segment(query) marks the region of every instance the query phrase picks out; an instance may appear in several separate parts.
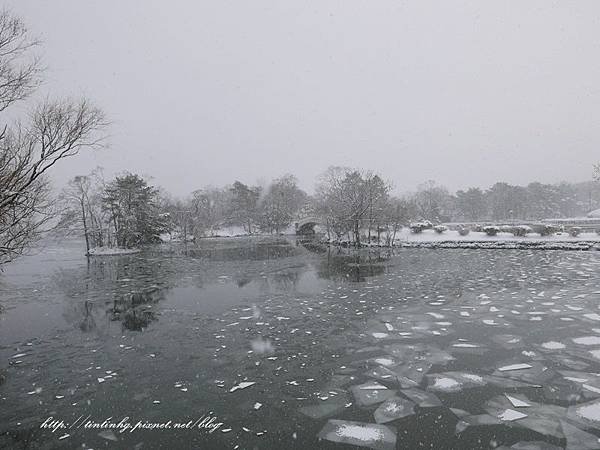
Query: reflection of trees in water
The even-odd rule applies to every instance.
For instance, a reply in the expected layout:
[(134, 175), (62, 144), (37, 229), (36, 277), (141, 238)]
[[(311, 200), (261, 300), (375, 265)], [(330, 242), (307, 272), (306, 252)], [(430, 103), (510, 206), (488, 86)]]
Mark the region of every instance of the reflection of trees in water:
[(364, 281), (369, 277), (380, 275), (386, 271), (385, 264), (391, 257), (391, 252), (388, 250), (371, 250), (366, 252), (353, 250), (345, 251), (341, 249), (329, 249), (326, 256), (317, 264), (317, 273), (320, 278), (336, 280), (346, 280), (356, 282)]
[[(110, 257), (106, 258), (89, 258), (87, 266), (81, 270), (73, 271), (56, 271), (52, 278), (69, 301), (65, 302), (64, 318), (83, 332), (105, 332), (97, 327), (103, 321), (122, 321), (123, 328), (136, 331), (146, 328), (156, 317), (154, 312), (146, 310), (148, 306), (164, 298), (164, 289), (160, 289), (156, 284), (163, 285), (166, 279), (170, 279), (176, 270), (162, 267), (159, 260), (155, 258), (142, 259), (130, 257)], [(111, 294), (114, 300), (108, 311), (103, 307), (106, 303), (107, 294)], [(152, 287), (144, 287), (151, 283)]]
[(214, 261), (232, 261), (255, 260), (269, 260), (295, 256), (299, 254), (298, 250), (287, 239), (273, 239), (271, 238), (265, 241), (243, 240), (237, 241), (235, 246), (229, 246), (225, 243), (222, 247), (218, 244), (223, 244), (223, 241), (209, 240), (205, 240), (201, 239), (197, 242), (195, 247), (187, 247), (186, 254), (195, 258), (205, 258)]
[(123, 295), (114, 299), (112, 307), (107, 312), (111, 321), (121, 321), (123, 328), (133, 331), (141, 331), (149, 326), (149, 324), (157, 319), (156, 313), (148, 308), (152, 305), (164, 299), (165, 290), (153, 287), (139, 292)]
[(323, 254), (327, 253), (331, 249), (326, 245), (321, 243), (313, 239), (299, 239), (296, 241), (296, 245), (300, 245), (312, 253)]
[[(296, 289), (302, 274), (306, 269), (305, 262), (282, 265), (277, 259), (302, 254), (302, 250), (294, 246), (289, 240), (276, 238), (262, 241), (251, 240), (205, 241), (206, 248), (198, 248), (194, 245), (182, 246), (177, 245), (145, 249), (142, 254), (126, 256), (89, 258), (87, 266), (68, 271), (56, 271), (52, 277), (66, 298), (63, 316), (74, 327), (86, 333), (106, 333), (112, 321), (120, 321), (124, 329), (138, 331), (147, 327), (158, 318), (149, 307), (164, 299), (170, 286), (191, 285), (202, 288), (210, 284), (221, 282), (226, 283), (232, 280), (220, 280), (222, 274), (233, 275), (233, 280), (240, 289), (256, 281), (257, 288), (265, 290), (290, 291)], [(187, 246), (189, 257), (183, 251)], [(258, 261), (265, 260), (264, 264)]]
[(235, 280), (235, 282), (239, 288), (243, 288), (245, 286), (249, 284), (253, 281), (253, 278), (249, 277), (240, 277)]
[(305, 265), (278, 270), (264, 275), (258, 278), (260, 284), (260, 288), (263, 292), (275, 290), (278, 291), (287, 292), (294, 291), (296, 288), (300, 279), (301, 272), (305, 271)]
[(96, 322), (92, 313), (92, 309), (93, 307), (91, 303), (85, 300), (84, 304), (84, 308), (85, 312), (83, 320), (80, 322), (79, 327), (83, 332), (88, 332), (96, 329), (97, 327)]

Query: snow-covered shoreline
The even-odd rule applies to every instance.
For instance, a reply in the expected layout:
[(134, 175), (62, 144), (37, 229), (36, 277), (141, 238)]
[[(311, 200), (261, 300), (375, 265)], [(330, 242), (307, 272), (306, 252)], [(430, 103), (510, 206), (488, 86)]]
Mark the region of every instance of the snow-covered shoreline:
[(457, 249), (525, 249), (548, 250), (590, 250), (600, 248), (597, 241), (562, 242), (552, 241), (535, 241), (531, 240), (525, 241), (511, 241), (507, 240), (493, 241), (458, 241), (446, 240), (448, 241), (414, 242), (400, 242), (393, 247), (418, 248), (427, 248), (434, 249), (438, 248)]
[[(432, 248), (485, 249), (527, 249), (550, 250), (588, 250), (600, 248), (600, 237), (595, 233), (582, 233), (577, 236), (572, 236), (566, 233), (558, 233), (548, 236), (542, 236), (536, 233), (530, 233), (525, 236), (517, 237), (510, 233), (501, 232), (494, 236), (489, 236), (483, 232), (471, 232), (467, 235), (463, 236), (456, 231), (451, 230), (438, 233), (433, 230), (425, 230), (420, 233), (413, 233), (408, 229), (403, 229), (398, 232), (395, 238), (393, 248)], [(386, 240), (383, 235), (379, 243), (362, 243), (360, 247), (381, 247), (388, 248), (393, 246), (385, 244)], [(333, 240), (329, 241), (325, 240), (325, 244), (337, 246), (353, 246), (350, 242)]]
[(134, 254), (139, 253), (141, 250), (138, 248), (124, 249), (126, 248), (100, 247), (91, 248), (87, 253), (88, 256), (114, 256)]

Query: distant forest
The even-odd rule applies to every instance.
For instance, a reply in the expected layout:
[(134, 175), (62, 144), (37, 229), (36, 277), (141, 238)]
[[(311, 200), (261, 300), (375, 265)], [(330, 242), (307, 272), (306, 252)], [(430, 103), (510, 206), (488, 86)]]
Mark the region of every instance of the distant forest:
[(448, 189), (432, 181), (421, 184), (412, 192), (401, 195), (392, 195), (392, 183), (373, 172), (341, 167), (331, 167), (317, 179), (314, 194), (310, 195), (299, 188), (297, 180), (293, 175), (284, 175), (263, 186), (245, 184), (239, 181), (220, 187), (205, 187), (194, 191), (184, 198), (176, 198), (150, 184), (138, 175), (127, 173), (106, 181), (100, 171), (74, 178), (61, 195), (61, 223), (66, 230), (80, 230), (86, 238), (89, 247), (114, 246), (127, 248), (158, 241), (162, 233), (175, 233), (182, 240), (218, 235), (225, 227), (237, 227), (245, 234), (269, 233), (276, 234), (288, 231), (303, 217), (315, 217), (331, 236), (353, 235), (358, 242), (366, 229), (371, 239), (371, 232), (393, 234), (411, 222), (428, 221), (434, 223), (462, 222), (512, 222), (583, 216), (600, 206), (600, 182), (545, 184), (534, 182), (522, 187), (499, 182), (486, 189), (472, 188), (451, 193)]

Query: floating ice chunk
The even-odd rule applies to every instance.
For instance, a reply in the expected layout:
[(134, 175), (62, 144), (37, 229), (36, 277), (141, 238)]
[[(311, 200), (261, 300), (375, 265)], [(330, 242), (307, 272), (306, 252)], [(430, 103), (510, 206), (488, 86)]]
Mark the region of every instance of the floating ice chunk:
[(396, 362), (396, 361), (390, 358), (377, 358), (372, 361), (374, 362), (381, 365), (386, 366), (391, 366), (397, 363)]
[(567, 347), (563, 344), (559, 342), (553, 341), (547, 341), (549, 342), (542, 343), (541, 346), (546, 349), (553, 350), (563, 349)]
[(394, 326), (393, 328), (392, 324), (386, 322), (385, 324), (384, 324), (387, 330), (389, 331), (393, 331), (394, 330)]
[[(527, 428), (547, 436), (552, 436), (558, 439), (564, 439), (561, 429), (559, 419), (563, 419), (567, 412), (566, 408), (560, 407), (555, 405), (530, 402), (531, 406), (527, 408), (527, 416), (519, 418), (513, 413), (520, 413), (512, 409), (512, 405), (504, 395), (493, 398), (486, 403), (484, 408), (488, 413), (497, 417), (504, 415), (508, 419), (516, 418), (509, 422), (515, 426)], [(515, 412), (505, 414), (507, 410), (511, 410)]]
[(511, 409), (507, 409), (500, 414), (499, 413), (498, 418), (503, 421), (513, 421), (521, 419), (527, 417), (527, 414), (522, 413)]
[(262, 403), (258, 402), (257, 402), (253, 405), (253, 409), (256, 410), (260, 409), (262, 407)]
[(511, 388), (532, 387), (542, 387), (540, 386), (522, 382), (518, 381), (508, 378), (498, 376), (489, 375), (485, 376), (485, 381), (494, 386), (502, 388)]
[(435, 379), (434, 384), (429, 387), (433, 390), (437, 390), (445, 392), (454, 392), (462, 390), (462, 384), (456, 380), (452, 378), (445, 378), (441, 377)]
[(388, 389), (387, 387), (378, 383), (365, 383), (365, 384), (357, 386), (360, 390), (383, 390)]
[(409, 416), (414, 414), (414, 403), (405, 399), (397, 397), (392, 397), (383, 403), (375, 410), (374, 415), (375, 421), (378, 423), (386, 423), (391, 421)]
[(486, 319), (482, 320), (483, 323), (487, 325), (497, 325), (499, 324), (494, 321), (495, 320), (489, 319)]
[(387, 333), (379, 332), (374, 332), (373, 331), (372, 336), (378, 339), (383, 339), (388, 337), (389, 335)]
[(361, 406), (368, 406), (380, 403), (395, 395), (395, 391), (391, 390), (384, 386), (378, 383), (367, 383), (354, 386), (350, 389), (357, 403)]
[(577, 421), (581, 423), (590, 424), (597, 426), (600, 424), (600, 400), (595, 400), (587, 403), (571, 406), (568, 410), (567, 416), (572, 419)]
[(596, 313), (587, 313), (589, 314), (584, 314), (583, 316), (591, 320), (598, 321), (600, 321), (600, 315)]
[(246, 388), (251, 386), (255, 384), (257, 382), (242, 382), (232, 387), (229, 392), (234, 392), (237, 390), (245, 389)]
[(427, 389), (430, 390), (444, 392), (457, 392), (465, 388), (484, 386), (486, 382), (484, 378), (478, 375), (458, 372), (448, 372), (444, 373), (427, 375), (429, 382)]
[(498, 368), (498, 370), (502, 372), (507, 371), (519, 370), (532, 368), (533, 367), (529, 364), (525, 363), (520, 363), (522, 364), (516, 364), (505, 366)]
[(440, 320), (445, 318), (444, 315), (437, 313), (431, 312), (426, 313), (436, 319)]
[(600, 336), (585, 336), (583, 337), (571, 339), (577, 344), (588, 346), (595, 345), (600, 345)]
[(484, 378), (478, 375), (470, 374), (466, 373), (464, 374), (460, 374), (461, 379), (465, 379), (478, 384), (483, 384), (485, 383)]
[(417, 404), (419, 407), (424, 408), (437, 407), (442, 406), (442, 404), (438, 397), (433, 394), (429, 392), (425, 392), (414, 388), (409, 389), (401, 390), (401, 393)]
[(396, 433), (395, 429), (385, 425), (374, 424), (330, 419), (319, 433), (318, 437), (329, 441), (371, 448), (379, 450), (393, 450), (396, 446)]
[(523, 346), (523, 341), (522, 337), (513, 335), (496, 335), (492, 337), (492, 340), (504, 348), (511, 349), (518, 348)]
[(502, 425), (502, 422), (496, 417), (486, 414), (482, 414), (480, 415), (472, 415), (462, 416), (458, 423), (456, 425), (456, 433), (458, 434), (463, 432), (470, 427), (485, 426), (495, 426)]
[(469, 412), (461, 409), (455, 408), (449, 408), (451, 412), (460, 418), (465, 417), (471, 415)]
[(514, 407), (529, 407), (532, 405), (516, 397), (505, 394), (505, 396), (510, 402)]
[(347, 404), (347, 398), (344, 394), (339, 396), (336, 396), (316, 404), (303, 407), (299, 409), (299, 412), (313, 419), (320, 419), (334, 415), (345, 409)]
[[(521, 441), (509, 447), (512, 450), (563, 450), (563, 447), (559, 447), (544, 441)], [(498, 447), (497, 449), (504, 448), (506, 447)]]
[(597, 450), (600, 446), (600, 441), (597, 436), (579, 429), (565, 421), (560, 420), (562, 430), (567, 440), (566, 450)]

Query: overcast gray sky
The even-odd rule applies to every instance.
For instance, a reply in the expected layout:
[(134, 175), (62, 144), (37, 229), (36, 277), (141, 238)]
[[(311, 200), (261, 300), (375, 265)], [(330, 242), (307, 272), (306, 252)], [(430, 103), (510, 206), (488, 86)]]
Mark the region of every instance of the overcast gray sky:
[(332, 164), (377, 170), (394, 183), (398, 191), (412, 190), (420, 182), (433, 178), (453, 190), (473, 185), (486, 187), (498, 180), (516, 183), (590, 180), (593, 163), (600, 159), (600, 2), (594, 1), (366, 1), (232, 1), (14, 0), (5, 2), (43, 41), (43, 57), (48, 69), (44, 93), (89, 97), (104, 109), (112, 122), (110, 148), (69, 161), (54, 172), (57, 182), (102, 165), (109, 175), (123, 170), (152, 175), (155, 183), (180, 196), (205, 185), (222, 185), (237, 179), (249, 183), (291, 172), (298, 176), (303, 187), (312, 191), (315, 176)]

